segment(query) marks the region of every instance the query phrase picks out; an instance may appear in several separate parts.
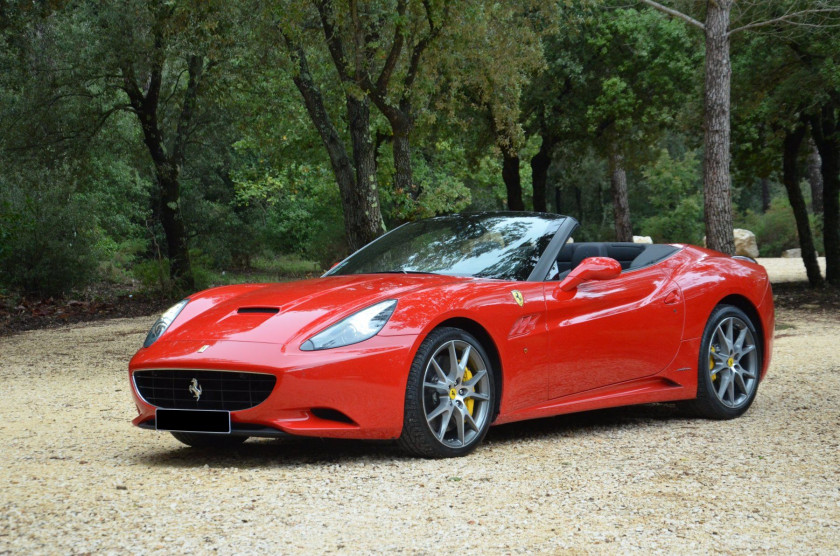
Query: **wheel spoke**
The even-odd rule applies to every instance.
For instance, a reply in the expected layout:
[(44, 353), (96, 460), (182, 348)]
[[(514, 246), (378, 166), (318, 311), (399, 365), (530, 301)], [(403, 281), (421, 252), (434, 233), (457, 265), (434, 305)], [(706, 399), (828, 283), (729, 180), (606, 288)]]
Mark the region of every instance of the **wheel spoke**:
[(468, 344), (464, 350), (460, 361), (458, 367), (458, 373), (455, 379), (463, 379), (464, 374), (468, 363), (472, 347)]
[(441, 424), (437, 436), (438, 440), (443, 441), (445, 434), (447, 430), (453, 414), (452, 408), (448, 404), (445, 408), (445, 412), (441, 419)]
[(728, 366), (725, 361), (716, 361), (714, 367), (710, 370), (710, 374), (716, 374), (728, 368)]
[(735, 386), (734, 373), (730, 373), (729, 377), (727, 393), (730, 399), (730, 403), (734, 405), (735, 401)]
[(476, 372), (470, 380), (464, 382), (463, 385), (468, 388), (474, 388), (487, 374), (486, 370), (481, 370)]
[(427, 421), (431, 422), (433, 420), (448, 410), (450, 406), (448, 399), (446, 400), (442, 400), (436, 408), (432, 412), (427, 415)]
[(756, 378), (756, 374), (750, 369), (742, 367), (740, 367), (742, 375), (748, 378), (752, 379)]
[(446, 384), (439, 382), (424, 382), (424, 388), (435, 390), (440, 393), (448, 395), (448, 388)]
[(737, 339), (735, 340), (734, 347), (734, 352), (737, 354), (741, 352), (743, 348), (744, 341), (746, 337), (748, 330), (745, 326), (740, 332)]
[(752, 352), (755, 350), (755, 345), (748, 345), (741, 348), (739, 355), (739, 359)]
[(434, 356), (431, 360), (433, 366), (440, 382), (446, 384), (449, 382), (449, 379), (435, 359), (434, 360)]
[(448, 348), (450, 360), (450, 365), (449, 380), (454, 381), (458, 378), (459, 368), (457, 355), (456, 351), (455, 342), (453, 341), (449, 343)]
[(734, 381), (740, 390), (745, 394), (747, 393), (747, 388), (743, 377), (741, 373), (736, 372), (734, 376)]
[(726, 321), (727, 326), (726, 335), (725, 335), (727, 342), (727, 346), (730, 353), (732, 352), (734, 343), (734, 319), (730, 318)]
[(473, 391), (471, 391), (464, 395), (464, 399), (470, 399), (482, 401), (489, 401), (489, 394)]
[(465, 445), (465, 438), (464, 415), (465, 412), (462, 408), (452, 412), (452, 417), (454, 418), (455, 422), (458, 440), (459, 440), (462, 446)]
[(717, 392), (718, 398), (725, 402), (725, 398), (729, 384), (732, 379), (731, 372), (722, 374), (721, 379), (720, 385)]
[(477, 432), (479, 431), (479, 428), (477, 424), (473, 418), (468, 412), (464, 412), (463, 415), (465, 423), (472, 429)]
[(719, 348), (715, 353), (727, 358), (728, 358), (731, 348), (729, 343), (726, 337), (723, 328), (723, 324), (717, 328), (716, 334), (719, 344)]

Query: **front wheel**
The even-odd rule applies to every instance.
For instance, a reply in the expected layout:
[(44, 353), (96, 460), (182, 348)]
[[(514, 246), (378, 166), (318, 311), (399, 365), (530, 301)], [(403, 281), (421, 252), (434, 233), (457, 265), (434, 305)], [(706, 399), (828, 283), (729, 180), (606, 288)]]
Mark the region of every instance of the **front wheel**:
[(418, 350), (409, 374), (405, 402), (404, 426), (399, 441), (403, 448), (419, 456), (432, 458), (455, 457), (469, 454), (481, 443), (489, 428), (495, 405), (495, 376), (488, 357), (480, 342), (467, 332), (454, 328), (442, 328), (432, 331)]
[(739, 308), (728, 305), (720, 305), (712, 313), (703, 334), (699, 359), (698, 384), (697, 398), (690, 405), (699, 416), (714, 419), (731, 419), (742, 415), (752, 403), (756, 395), (763, 359), (758, 333), (751, 319)]

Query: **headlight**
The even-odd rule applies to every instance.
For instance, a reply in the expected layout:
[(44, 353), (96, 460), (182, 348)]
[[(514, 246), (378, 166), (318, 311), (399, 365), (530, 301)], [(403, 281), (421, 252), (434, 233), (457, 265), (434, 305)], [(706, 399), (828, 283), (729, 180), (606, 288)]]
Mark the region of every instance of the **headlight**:
[(155, 322), (148, 334), (144, 342), (143, 347), (148, 347), (154, 343), (168, 328), (189, 301), (188, 299), (184, 299), (171, 307)]
[(386, 324), (396, 308), (397, 300), (387, 300), (357, 312), (314, 336), (302, 344), (300, 350), (307, 351), (329, 349), (357, 343), (370, 338), (377, 334)]

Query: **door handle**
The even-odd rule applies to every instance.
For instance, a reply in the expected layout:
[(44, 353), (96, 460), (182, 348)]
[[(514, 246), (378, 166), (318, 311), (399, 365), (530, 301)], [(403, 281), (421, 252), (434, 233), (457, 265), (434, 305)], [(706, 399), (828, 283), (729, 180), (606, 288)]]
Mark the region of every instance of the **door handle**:
[(678, 289), (674, 289), (668, 293), (665, 297), (664, 302), (667, 305), (671, 305), (679, 303), (680, 299), (680, 294)]

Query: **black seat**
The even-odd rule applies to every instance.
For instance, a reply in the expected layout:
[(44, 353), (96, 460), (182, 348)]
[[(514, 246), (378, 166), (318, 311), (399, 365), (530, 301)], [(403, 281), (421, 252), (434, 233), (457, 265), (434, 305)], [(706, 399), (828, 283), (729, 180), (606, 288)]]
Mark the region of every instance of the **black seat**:
[(576, 245), (572, 258), (572, 268), (576, 267), (585, 259), (591, 257), (604, 257), (608, 256), (608, 253), (606, 245), (602, 243), (584, 243)]

